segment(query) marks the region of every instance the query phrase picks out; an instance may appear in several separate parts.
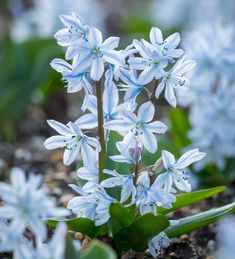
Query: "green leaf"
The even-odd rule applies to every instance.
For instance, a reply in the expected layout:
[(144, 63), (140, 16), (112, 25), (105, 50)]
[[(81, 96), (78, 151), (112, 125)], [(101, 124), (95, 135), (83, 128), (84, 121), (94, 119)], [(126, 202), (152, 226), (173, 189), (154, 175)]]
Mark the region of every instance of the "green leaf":
[(175, 149), (179, 151), (178, 152), (183, 148), (189, 145), (190, 143), (189, 139), (187, 137), (187, 133), (190, 128), (190, 124), (188, 120), (187, 114), (181, 109), (180, 108), (176, 108), (171, 110), (170, 110), (169, 114), (170, 124), (170, 130), (174, 143)]
[(230, 204), (229, 204), (222, 207), (210, 210), (194, 215), (190, 216), (180, 219), (178, 224), (170, 227), (165, 231), (169, 238), (171, 238), (182, 235), (183, 234), (188, 233), (213, 223), (224, 217), (233, 213), (235, 213), (235, 202)]
[(162, 215), (158, 215), (156, 216), (152, 214), (148, 213), (140, 217), (134, 222), (128, 226), (122, 229), (115, 235), (114, 234), (114, 238), (115, 247), (120, 255), (122, 251), (126, 251), (130, 249), (133, 249), (137, 251), (145, 251), (147, 247), (147, 244), (148, 240), (160, 233), (162, 231), (166, 229), (169, 225), (169, 221), (166, 217)]
[(92, 241), (88, 248), (82, 253), (81, 252), (80, 258), (83, 259), (117, 259), (117, 257), (115, 253), (111, 247), (105, 244), (100, 241), (96, 240)]
[(180, 208), (187, 206), (204, 199), (208, 198), (226, 190), (227, 189), (223, 186), (221, 186), (213, 188), (197, 191), (189, 193), (185, 193), (176, 195), (176, 203), (175, 201), (172, 205), (172, 208), (169, 209), (165, 208), (158, 208), (158, 213), (165, 214), (167, 214)]
[(113, 203), (110, 205), (109, 212), (111, 216), (110, 221), (110, 223), (113, 235), (117, 233), (120, 229), (127, 227), (129, 225), (134, 222), (134, 218), (129, 212), (122, 204), (118, 203)]
[(62, 221), (66, 223), (69, 230), (77, 232), (80, 232), (87, 235), (92, 238), (98, 236), (98, 235), (107, 234), (107, 227), (108, 226), (104, 225), (98, 227), (94, 225), (96, 224), (91, 220), (86, 218), (77, 218), (73, 219), (62, 220), (48, 219), (47, 221), (47, 225), (52, 228), (55, 228), (58, 223)]

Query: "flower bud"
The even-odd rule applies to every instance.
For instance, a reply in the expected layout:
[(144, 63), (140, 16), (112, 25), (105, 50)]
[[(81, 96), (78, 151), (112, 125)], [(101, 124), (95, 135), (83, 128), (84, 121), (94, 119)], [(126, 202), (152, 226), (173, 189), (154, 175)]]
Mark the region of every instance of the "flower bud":
[(140, 160), (141, 152), (142, 151), (140, 147), (137, 147), (133, 148), (129, 148), (129, 154), (132, 159), (136, 162), (138, 162)]

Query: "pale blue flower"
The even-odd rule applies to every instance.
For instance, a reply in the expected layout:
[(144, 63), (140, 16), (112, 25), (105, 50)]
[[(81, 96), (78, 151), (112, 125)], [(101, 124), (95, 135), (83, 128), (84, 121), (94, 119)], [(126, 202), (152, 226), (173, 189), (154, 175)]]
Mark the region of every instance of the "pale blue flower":
[(141, 158), (142, 149), (138, 144), (138, 140), (137, 142), (136, 138), (132, 138), (129, 143), (122, 141), (117, 142), (116, 145), (117, 148), (120, 153), (121, 154), (117, 155), (110, 156), (110, 159), (117, 162), (122, 163), (135, 164), (139, 162)]
[(112, 49), (118, 48), (119, 41), (119, 37), (110, 37), (103, 42), (103, 38), (101, 32), (96, 28), (90, 27), (87, 37), (87, 41), (83, 41), (79, 46), (78, 51), (79, 55), (78, 62), (75, 69), (76, 72), (83, 71), (88, 68), (90, 68), (90, 75), (93, 80), (98, 81), (102, 76), (104, 72), (104, 63), (106, 62), (110, 64), (113, 64), (118, 66), (124, 64), (124, 59), (121, 53)]
[[(105, 86), (102, 97), (103, 105), (103, 116), (104, 122), (110, 121), (113, 120), (120, 118), (120, 114), (119, 116), (120, 111), (125, 110), (130, 110), (132, 106), (128, 103), (123, 103), (119, 105), (119, 94), (116, 85), (113, 80), (113, 71), (114, 70), (110, 69), (106, 72), (105, 82)], [(97, 103), (97, 97), (93, 95), (89, 95), (91, 96), (87, 97), (86, 108), (91, 112), (78, 118), (75, 122), (82, 129), (90, 129), (94, 128), (98, 126)]]
[(70, 122), (66, 125), (65, 125), (54, 120), (48, 120), (48, 124), (60, 134), (60, 135), (53, 136), (47, 139), (44, 143), (45, 147), (50, 150), (60, 148), (65, 148), (64, 156), (63, 161), (65, 165), (70, 165), (78, 156), (80, 152), (84, 161), (89, 161), (91, 155), (95, 152), (100, 152), (100, 145), (98, 139), (93, 137), (89, 137), (83, 134), (83, 133), (76, 123)]
[(83, 217), (88, 218), (95, 221), (95, 225), (98, 226), (103, 224), (107, 222), (110, 218), (109, 209), (110, 204), (116, 200), (108, 195), (102, 187), (97, 185), (97, 188), (91, 192), (84, 191), (83, 189), (78, 186), (71, 184), (73, 185), (68, 185), (81, 195), (81, 196), (74, 197), (74, 198), (70, 200), (67, 207), (73, 211), (77, 216), (78, 217)]
[(180, 42), (180, 37), (179, 33), (175, 33), (171, 35), (164, 40), (163, 39), (162, 33), (160, 29), (156, 27), (153, 27), (150, 32), (150, 39), (151, 43), (162, 55), (166, 57), (173, 62), (175, 58), (178, 58), (183, 55), (184, 51), (181, 49), (176, 49)]
[(172, 204), (176, 199), (174, 195), (170, 193), (165, 192), (162, 188), (158, 183), (156, 179), (152, 185), (151, 186), (150, 180), (149, 173), (145, 171), (139, 175), (139, 176), (137, 180), (137, 193), (136, 204), (140, 211), (141, 216), (142, 215), (150, 212), (156, 215), (157, 211), (157, 207), (162, 207), (171, 208)]
[(163, 150), (162, 153), (162, 158), (164, 167), (167, 171), (160, 175), (156, 179), (159, 185), (163, 186), (164, 189), (168, 192), (170, 192), (173, 185), (173, 183), (176, 187), (176, 188), (182, 191), (189, 192), (191, 191), (191, 185), (188, 180), (189, 175), (188, 174), (185, 170), (191, 164), (204, 158), (206, 154), (201, 152), (200, 153), (198, 149), (193, 149), (185, 153), (179, 158), (177, 162), (176, 163), (174, 155), (167, 151)]
[(43, 240), (46, 236), (46, 227), (42, 220), (49, 217), (64, 216), (68, 215), (68, 211), (64, 209), (56, 208), (53, 201), (48, 198), (43, 191), (39, 187), (41, 183), (41, 177), (37, 176), (31, 174), (27, 181), (23, 171), (18, 168), (14, 168), (11, 173), (11, 184), (0, 183), (0, 196), (4, 203), (4, 206), (0, 207), (0, 218), (10, 220), (13, 227), (14, 227), (23, 233), (26, 226), (37, 236), (35, 237)]
[(121, 186), (121, 195), (120, 202), (122, 203), (126, 201), (131, 195), (131, 202), (133, 202), (135, 201), (136, 191), (135, 184), (134, 186), (133, 179), (133, 175), (123, 175), (118, 173), (114, 170), (109, 170), (105, 169), (103, 172), (106, 174), (113, 176), (109, 178), (104, 180), (100, 183), (101, 186), (105, 188), (112, 188), (117, 186)]
[(72, 15), (60, 15), (60, 18), (62, 22), (66, 27), (58, 31), (54, 36), (57, 40), (57, 43), (62, 46), (70, 46), (76, 44), (80, 41), (86, 39), (89, 27), (83, 23), (82, 19), (75, 13), (70, 14)]
[(123, 69), (120, 72), (120, 79), (126, 84), (120, 84), (124, 91), (126, 91), (124, 98), (124, 101), (128, 101), (133, 100), (134, 102), (139, 93), (141, 93), (144, 88), (144, 86), (139, 83), (139, 80), (137, 71), (133, 69), (129, 70)]
[(144, 40), (139, 41), (134, 39), (133, 43), (134, 47), (138, 50), (141, 56), (142, 57), (131, 57), (128, 61), (131, 66), (136, 70), (143, 70), (139, 77), (139, 84), (145, 85), (146, 84), (152, 81), (154, 78), (157, 79), (161, 78), (164, 74), (164, 68), (168, 66), (169, 58), (162, 55), (159, 51), (159, 50), (152, 46), (151, 44)]
[(195, 62), (191, 60), (185, 60), (183, 56), (177, 63), (176, 63), (170, 71), (166, 72), (161, 81), (157, 87), (155, 94), (156, 98), (160, 98), (159, 97), (161, 93), (164, 89), (165, 87), (165, 98), (171, 106), (176, 107), (177, 103), (177, 102), (175, 94), (175, 89), (183, 90), (189, 86), (189, 82), (187, 78), (186, 78), (184, 74), (191, 70), (195, 65)]
[(73, 93), (78, 92), (83, 88), (85, 92), (86, 96), (93, 93), (93, 89), (91, 84), (89, 81), (88, 72), (79, 72), (75, 73), (74, 70), (75, 65), (76, 67), (76, 61), (75, 59), (72, 65), (65, 61), (66, 60), (55, 58), (51, 63), (51, 67), (57, 71), (58, 72), (62, 74), (63, 78), (62, 78), (67, 84), (67, 93)]
[(138, 141), (150, 152), (152, 153), (156, 152), (157, 148), (157, 142), (155, 137), (153, 133), (163, 134), (167, 130), (167, 126), (163, 123), (159, 121), (149, 122), (154, 118), (155, 108), (151, 102), (146, 102), (140, 106), (137, 117), (133, 112), (121, 110), (120, 115), (122, 119), (113, 120), (108, 122), (104, 124), (104, 128), (107, 129), (120, 132), (126, 132), (126, 134), (123, 141), (128, 144), (133, 137), (137, 137)]

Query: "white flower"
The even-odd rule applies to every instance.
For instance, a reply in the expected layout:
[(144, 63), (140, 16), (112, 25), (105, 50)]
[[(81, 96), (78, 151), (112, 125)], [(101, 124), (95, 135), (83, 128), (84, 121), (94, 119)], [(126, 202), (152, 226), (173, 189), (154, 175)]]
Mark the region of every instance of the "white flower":
[(141, 158), (142, 148), (139, 146), (137, 141), (136, 138), (132, 138), (129, 143), (128, 143), (121, 141), (117, 142), (116, 145), (117, 148), (120, 153), (121, 154), (117, 155), (110, 156), (110, 159), (117, 162), (122, 163), (135, 164), (139, 162)]
[(98, 29), (91, 27), (89, 30), (87, 37), (87, 41), (82, 41), (79, 46), (78, 49), (79, 56), (75, 71), (83, 71), (91, 66), (90, 74), (91, 78), (96, 81), (100, 80), (104, 72), (104, 63), (107, 62), (118, 66), (124, 64), (124, 59), (121, 53), (112, 49), (118, 48), (119, 41), (119, 37), (111, 37), (107, 39), (103, 42), (103, 38), (101, 33)]
[(164, 40), (163, 39), (162, 33), (160, 29), (156, 27), (153, 27), (150, 32), (150, 40), (152, 45), (157, 48), (158, 51), (164, 56), (170, 58), (168, 59), (174, 61), (174, 58), (178, 58), (183, 55), (184, 51), (181, 49), (176, 49), (180, 42), (180, 37), (179, 33), (175, 33), (171, 35)]
[(141, 93), (144, 88), (139, 82), (139, 79), (138, 74), (136, 70), (132, 69), (129, 72), (127, 69), (124, 69), (120, 70), (120, 76), (121, 80), (126, 84), (120, 84), (120, 85), (123, 89), (125, 92), (124, 101), (128, 101), (133, 100), (135, 103), (135, 100), (139, 93)]
[(164, 57), (158, 50), (145, 40), (137, 41), (139, 40), (135, 40), (134, 39), (133, 44), (135, 47), (139, 52), (141, 56), (142, 57), (130, 57), (129, 61), (128, 61), (131, 66), (136, 70), (143, 70), (143, 71), (140, 75), (138, 80), (139, 84), (145, 85), (146, 84), (152, 81), (154, 78), (157, 79), (161, 78), (164, 74), (164, 68), (168, 66), (169, 59), (168, 57)]
[(167, 248), (170, 244), (170, 240), (164, 232), (160, 232), (158, 235), (151, 239), (148, 243), (148, 248), (151, 255), (155, 258), (156, 258), (161, 248)]
[(88, 218), (95, 221), (95, 225), (98, 226), (103, 224), (107, 222), (110, 218), (109, 209), (110, 204), (116, 200), (107, 194), (103, 188), (97, 185), (97, 186), (96, 190), (90, 193), (84, 190), (78, 186), (71, 184), (70, 187), (72, 188), (81, 195), (70, 200), (67, 207), (73, 211), (73, 213), (77, 214), (77, 217), (83, 217)]
[[(128, 103), (123, 103), (119, 105), (118, 106), (119, 100), (119, 95), (118, 90), (115, 83), (113, 81), (113, 72), (110, 68), (105, 74), (106, 78), (105, 83), (105, 87), (103, 93), (102, 99), (103, 105), (103, 116), (104, 122), (120, 118), (119, 113), (121, 110), (125, 110), (127, 109), (129, 110), (133, 107)], [(97, 103), (97, 97), (93, 95), (90, 95), (87, 99), (86, 108), (91, 112), (78, 118), (75, 122), (82, 129), (90, 129), (94, 128), (98, 126)]]
[(79, 91), (83, 88), (85, 92), (86, 95), (94, 93), (93, 92), (92, 86), (90, 83), (88, 79), (88, 72), (80, 72), (78, 73), (74, 72), (74, 68), (76, 65), (77, 58), (76, 60), (75, 58), (72, 65), (65, 61), (66, 60), (56, 58), (50, 64), (53, 69), (62, 74), (63, 78), (63, 80), (67, 82), (67, 93), (74, 93)]
[(179, 89), (179, 90), (187, 88), (189, 86), (189, 82), (187, 78), (183, 75), (189, 71), (195, 66), (195, 62), (191, 60), (185, 60), (183, 56), (177, 63), (176, 63), (170, 71), (166, 72), (156, 90), (155, 95), (158, 99), (160, 95), (164, 88), (165, 88), (165, 98), (171, 106), (176, 107), (177, 103), (177, 102), (174, 89)]
[(134, 202), (136, 193), (136, 189), (134, 184), (133, 181), (133, 175), (123, 175), (118, 173), (114, 170), (109, 170), (105, 169), (103, 172), (112, 176), (114, 176), (104, 180), (99, 184), (103, 187), (106, 188), (112, 188), (116, 186), (121, 186), (122, 190), (121, 191), (121, 197), (120, 202), (122, 203), (126, 201), (131, 195), (132, 197), (131, 202)]
[(189, 192), (191, 191), (191, 185), (188, 180), (188, 173), (184, 171), (188, 166), (195, 162), (200, 160), (205, 157), (206, 154), (201, 152), (200, 153), (198, 149), (194, 149), (187, 152), (180, 157), (176, 163), (174, 155), (167, 151), (163, 150), (162, 153), (163, 164), (165, 169), (166, 169), (166, 172), (158, 176), (156, 180), (157, 180), (158, 184), (163, 186), (168, 193), (171, 189), (173, 184), (174, 183), (177, 188), (182, 191)]
[(100, 146), (99, 141), (95, 138), (84, 135), (80, 128), (74, 123), (70, 122), (66, 125), (53, 120), (48, 120), (48, 124), (60, 134), (60, 135), (53, 136), (47, 139), (44, 144), (46, 148), (50, 150), (60, 148), (65, 148), (63, 160), (65, 165), (69, 165), (77, 158), (79, 153), (81, 152), (84, 161), (89, 161), (89, 157), (95, 152), (93, 148), (95, 148), (97, 152), (100, 150)]
[(151, 212), (155, 215), (157, 214), (157, 206), (170, 208), (173, 201), (174, 203), (176, 199), (174, 195), (170, 193), (165, 192), (162, 188), (158, 183), (157, 178), (151, 186), (150, 184), (150, 180), (149, 173), (145, 171), (139, 175), (139, 176), (137, 180), (137, 200), (136, 204), (139, 208), (140, 212), (141, 215), (146, 213)]
[(18, 168), (14, 168), (11, 173), (11, 184), (0, 183), (0, 196), (4, 203), (4, 206), (0, 207), (0, 218), (5, 219), (11, 220), (12, 226), (18, 229), (23, 233), (26, 226), (35, 234), (37, 238), (44, 240), (46, 236), (46, 227), (43, 222), (43, 219), (50, 217), (59, 216), (63, 216), (68, 215), (68, 211), (66, 209), (62, 209), (56, 208), (52, 200), (48, 199), (43, 190), (39, 189), (39, 185), (41, 184), (41, 178), (37, 176), (31, 174), (27, 181), (23, 171)]
[(57, 43), (62, 46), (70, 46), (75, 44), (82, 40), (83, 40), (87, 37), (88, 29), (89, 27), (83, 23), (82, 19), (75, 13), (70, 14), (72, 15), (61, 15), (60, 18), (62, 22), (66, 27), (58, 31), (54, 36), (57, 40)]
[(140, 142), (148, 151), (152, 153), (156, 152), (157, 148), (157, 142), (155, 137), (153, 133), (163, 134), (167, 130), (167, 126), (163, 123), (159, 121), (149, 122), (154, 118), (155, 108), (151, 102), (146, 102), (140, 106), (137, 116), (133, 113), (129, 111), (120, 111), (120, 115), (123, 119), (113, 120), (108, 122), (104, 124), (104, 128), (120, 132), (127, 132), (126, 136), (125, 136), (123, 141), (128, 144), (133, 137), (137, 137)]

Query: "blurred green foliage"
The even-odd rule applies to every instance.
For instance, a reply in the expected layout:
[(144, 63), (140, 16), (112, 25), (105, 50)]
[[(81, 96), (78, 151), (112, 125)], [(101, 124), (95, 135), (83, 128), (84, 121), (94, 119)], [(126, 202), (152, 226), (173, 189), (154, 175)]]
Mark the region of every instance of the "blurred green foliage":
[(10, 131), (14, 131), (14, 128), (21, 117), (24, 113), (32, 97), (36, 90), (40, 89), (41, 93), (38, 101), (40, 101), (49, 94), (51, 90), (57, 87), (61, 88), (60, 75), (52, 70), (50, 66), (50, 61), (55, 57), (62, 56), (63, 53), (61, 48), (55, 44), (55, 39), (34, 39), (20, 44), (16, 44), (7, 39), (2, 39), (0, 43), (1, 44), (0, 61), (1, 72), (0, 81), (0, 134), (3, 138), (8, 136)]

